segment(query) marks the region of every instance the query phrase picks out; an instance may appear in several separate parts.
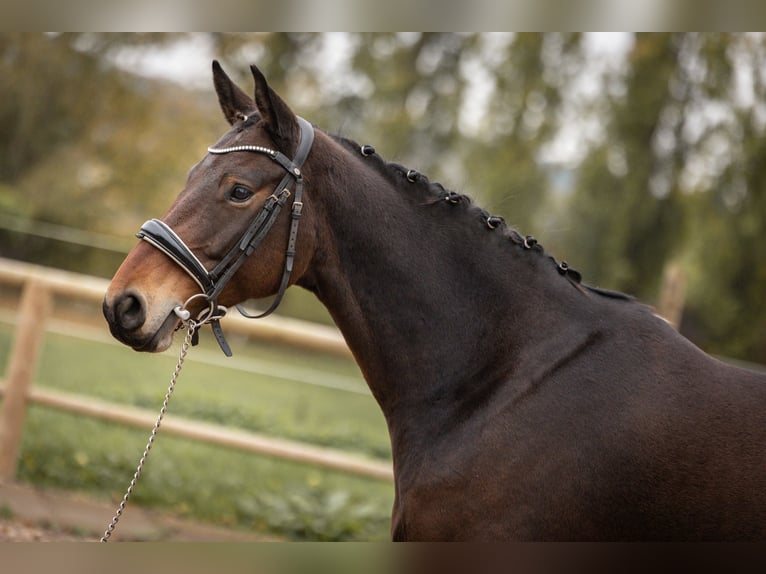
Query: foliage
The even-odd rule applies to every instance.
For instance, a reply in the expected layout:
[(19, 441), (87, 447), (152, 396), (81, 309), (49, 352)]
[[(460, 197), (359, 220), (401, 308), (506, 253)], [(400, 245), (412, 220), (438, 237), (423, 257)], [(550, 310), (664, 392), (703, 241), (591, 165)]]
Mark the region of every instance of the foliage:
[(665, 34), (638, 34), (630, 51), (624, 79), (608, 78), (604, 82), (625, 82), (617, 96), (610, 96), (603, 118), (606, 136), (583, 160), (570, 206), (570, 218), (583, 224), (570, 227), (567, 239), (587, 279), (610, 287), (629, 291), (650, 302), (655, 301), (664, 267), (671, 261), (680, 262), (689, 276), (689, 290), (682, 331), (709, 351), (766, 363), (766, 311), (762, 294), (766, 288), (766, 250), (766, 228), (764, 132), (766, 125), (765, 85), (766, 39), (763, 35)]
[[(159, 436), (131, 499), (133, 504), (157, 508), (183, 516), (224, 526), (247, 529), (264, 535), (283, 536), (293, 540), (382, 540), (387, 537), (391, 500), (391, 485), (312, 469), (292, 464), (188, 442), (168, 436)], [(29, 413), (20, 462), (20, 480), (38, 485), (77, 491), (115, 501), (121, 498), (134, 471), (148, 432), (129, 431), (104, 423), (33, 407)]]
[(571, 205), (574, 220), (588, 223), (571, 227), (569, 241), (576, 252), (581, 251), (582, 271), (587, 278), (614, 288), (631, 291), (643, 298), (651, 298), (656, 294), (663, 264), (679, 245), (678, 236), (683, 229), (678, 206), (678, 188), (665, 178), (667, 170), (675, 166), (665, 166), (654, 147), (664, 109), (674, 102), (668, 87), (677, 70), (677, 46), (672, 36), (639, 35), (629, 57), (632, 65), (625, 80), (626, 86), (625, 94), (612, 102), (606, 138), (584, 159)]

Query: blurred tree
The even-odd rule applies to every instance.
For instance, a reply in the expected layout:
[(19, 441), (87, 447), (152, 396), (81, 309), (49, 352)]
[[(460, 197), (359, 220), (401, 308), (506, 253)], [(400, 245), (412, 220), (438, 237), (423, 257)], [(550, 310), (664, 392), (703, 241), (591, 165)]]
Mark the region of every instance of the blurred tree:
[(579, 35), (525, 33), (502, 39), (483, 37), (479, 39), (480, 49), (476, 56), (477, 61), (487, 63), (486, 72), (492, 88), (475, 139), (466, 140), (463, 146), (466, 150), (464, 162), (471, 182), (482, 202), (504, 216), (524, 233), (539, 234), (549, 216), (549, 167), (542, 162), (542, 151), (556, 135), (559, 127), (559, 110), (582, 55)]
[(686, 314), (681, 329), (707, 350), (766, 363), (766, 308), (762, 294), (766, 289), (766, 193), (764, 189), (766, 102), (764, 95), (765, 44), (763, 35), (671, 34), (637, 34), (627, 62), (622, 90), (604, 92), (605, 138), (589, 152), (579, 168), (576, 188), (568, 204), (568, 217), (575, 222), (567, 231), (572, 258), (591, 282), (631, 292), (650, 302), (655, 300), (664, 266), (671, 260), (679, 261), (689, 276)]
[[(371, 95), (364, 93), (344, 100), (341, 104), (350, 118), (344, 120), (344, 128), (357, 133), (356, 138), (365, 137), (367, 142), (374, 143), (384, 157), (407, 164), (434, 179), (443, 179), (450, 161), (455, 161), (454, 152), (459, 135), (457, 118), (466, 83), (459, 70), (462, 53), (474, 42), (473, 36), (441, 33), (403, 34), (378, 34), (359, 35), (356, 39), (358, 49), (353, 53), (352, 70), (375, 88)], [(363, 127), (354, 122), (354, 118), (361, 118)]]
[(693, 38), (700, 62), (695, 67), (700, 81), (694, 95), (697, 106), (706, 107), (706, 120), (686, 137), (690, 150), (688, 167), (681, 177), (688, 189), (693, 228), (688, 247), (690, 286), (683, 328), (687, 328), (701, 345), (718, 353), (766, 363), (766, 203), (766, 35), (704, 35)]
[[(605, 138), (586, 157), (580, 168), (575, 191), (569, 205), (569, 215), (572, 225), (567, 229), (573, 259), (588, 280), (633, 293), (650, 301), (656, 294), (664, 263), (683, 243), (684, 221), (679, 203), (679, 191), (675, 182), (684, 149), (676, 145), (678, 132), (682, 127), (679, 109), (684, 106), (688, 91), (679, 66), (680, 37), (658, 34), (639, 34), (629, 55), (624, 94), (613, 96), (606, 92)], [(679, 89), (670, 90), (674, 82), (679, 84)]]
[(96, 86), (105, 81), (115, 82), (117, 74), (106, 67), (103, 58), (111, 49), (139, 43), (165, 43), (171, 38), (167, 35), (149, 34), (54, 34), (4, 33), (0, 36), (0, 72), (3, 78), (0, 91), (0, 182), (12, 182), (52, 150), (79, 137), (94, 118), (93, 105), (100, 100), (74, 87), (79, 86)]
[[(295, 34), (242, 37), (228, 46), (236, 55), (264, 51), (266, 68), (276, 62), (286, 63), (289, 77), (284, 90), (289, 101), (300, 103), (320, 125), (355, 139), (374, 144), (383, 157), (409, 165), (451, 188), (457, 188), (512, 217), (515, 224), (528, 225), (545, 201), (546, 173), (537, 160), (541, 149), (556, 134), (557, 112), (568, 79), (576, 74), (571, 60), (580, 57), (578, 35), (413, 33), (343, 34), (343, 44), (348, 52), (348, 65), (328, 71), (328, 60), (338, 39)], [(282, 75), (278, 71), (274, 76), (278, 87)], [(257, 47), (245, 48), (249, 39)]]
[(78, 53), (60, 37), (15, 33), (0, 35), (0, 70), (3, 78), (0, 87), (0, 182), (11, 183), (50, 151), (62, 143), (77, 137), (87, 125), (90, 110), (88, 102), (77, 92), (68, 88), (72, 78), (79, 78), (88, 83), (97, 74), (96, 61)]
[[(182, 187), (188, 167), (198, 160), (206, 146), (220, 131), (220, 119), (207, 111), (215, 96), (209, 101), (184, 92), (177, 86), (140, 78), (116, 69), (105, 56), (126, 45), (165, 43), (169, 38), (153, 35), (21, 34), (0, 36), (0, 60), (5, 80), (1, 85), (0, 127), (0, 211), (19, 217), (129, 237), (149, 212), (162, 213)], [(85, 271), (110, 274), (119, 262), (119, 253), (107, 257), (83, 245), (63, 243), (1, 231), (0, 254)]]

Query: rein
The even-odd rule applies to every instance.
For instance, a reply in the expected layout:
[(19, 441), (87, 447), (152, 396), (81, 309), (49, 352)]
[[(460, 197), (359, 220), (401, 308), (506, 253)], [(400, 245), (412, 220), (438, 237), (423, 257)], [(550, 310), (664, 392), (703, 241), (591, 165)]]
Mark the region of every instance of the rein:
[(226, 307), (218, 304), (217, 299), (227, 284), (245, 261), (265, 238), (291, 194), (290, 185), (295, 184), (285, 265), (277, 294), (269, 309), (257, 315), (248, 314), (241, 305), (236, 305), (239, 312), (247, 318), (256, 319), (269, 315), (278, 307), (288, 286), (294, 262), (298, 229), (303, 207), (302, 198), (303, 178), (301, 169), (310, 151), (314, 137), (314, 130), (310, 123), (301, 117), (297, 117), (301, 133), (300, 141), (293, 161), (277, 150), (255, 145), (244, 145), (222, 148), (207, 148), (210, 154), (223, 154), (247, 151), (265, 155), (285, 169), (286, 173), (264, 205), (240, 238), (214, 268), (208, 271), (182, 239), (165, 223), (158, 219), (152, 219), (144, 223), (137, 234), (138, 238), (146, 241), (167, 255), (187, 273), (200, 286), (201, 292), (193, 296), (182, 305), (175, 308), (174, 312), (184, 322), (191, 316), (186, 308), (193, 298), (204, 298), (208, 303), (208, 308), (202, 310), (197, 318), (192, 344), (196, 345), (198, 341), (198, 328), (208, 322), (220, 347), (226, 356), (233, 355), (220, 326), (220, 320), (227, 312)]

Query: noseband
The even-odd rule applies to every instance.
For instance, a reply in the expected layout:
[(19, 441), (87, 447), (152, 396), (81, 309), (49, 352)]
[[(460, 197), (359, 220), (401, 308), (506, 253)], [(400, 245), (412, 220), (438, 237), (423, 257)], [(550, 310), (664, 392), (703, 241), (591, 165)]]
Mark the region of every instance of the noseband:
[(291, 194), (290, 189), (291, 183), (295, 185), (285, 265), (280, 285), (275, 299), (267, 310), (257, 315), (250, 315), (241, 306), (237, 306), (240, 313), (249, 318), (260, 318), (271, 314), (279, 305), (288, 286), (296, 253), (295, 246), (303, 204), (302, 197), (303, 176), (301, 170), (313, 143), (314, 131), (310, 123), (302, 118), (297, 117), (301, 132), (301, 139), (293, 161), (280, 152), (260, 146), (244, 145), (222, 148), (207, 148), (210, 154), (223, 154), (246, 151), (264, 154), (284, 168), (286, 173), (271, 195), (240, 238), (212, 270), (208, 271), (180, 237), (163, 221), (153, 218), (142, 225), (136, 237), (146, 241), (166, 254), (186, 272), (200, 287), (201, 293), (193, 296), (182, 306), (176, 307), (176, 314), (183, 319), (189, 316), (185, 306), (193, 299), (203, 296), (210, 306), (201, 312), (198, 324), (210, 323), (216, 339), (223, 352), (230, 357), (232, 353), (218, 321), (226, 314), (227, 309), (217, 303), (217, 298), (245, 260), (265, 238)]

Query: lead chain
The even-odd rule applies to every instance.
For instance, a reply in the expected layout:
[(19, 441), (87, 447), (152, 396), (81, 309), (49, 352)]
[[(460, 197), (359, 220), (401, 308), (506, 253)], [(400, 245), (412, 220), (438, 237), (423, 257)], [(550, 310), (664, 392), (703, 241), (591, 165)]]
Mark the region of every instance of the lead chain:
[(119, 505), (115, 514), (99, 542), (107, 542), (114, 530), (121, 517), (123, 512), (140, 476), (167, 409), (170, 398), (173, 392), (187, 354), (192, 342), (193, 335), (198, 325), (194, 320), (186, 321), (187, 332), (181, 347), (177, 363), (171, 378), (170, 383), (157, 419), (151, 432), (147, 443), (132, 479), (123, 498)]

